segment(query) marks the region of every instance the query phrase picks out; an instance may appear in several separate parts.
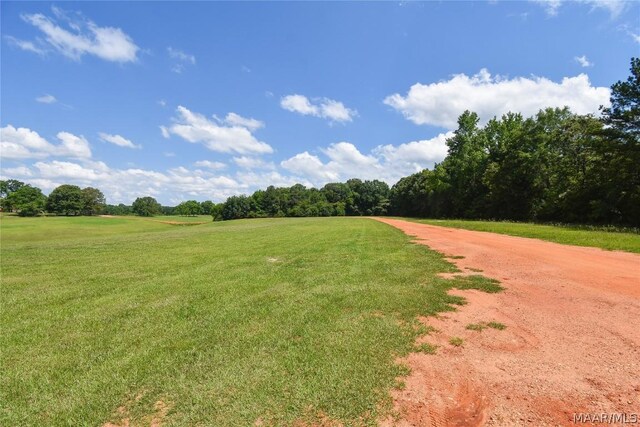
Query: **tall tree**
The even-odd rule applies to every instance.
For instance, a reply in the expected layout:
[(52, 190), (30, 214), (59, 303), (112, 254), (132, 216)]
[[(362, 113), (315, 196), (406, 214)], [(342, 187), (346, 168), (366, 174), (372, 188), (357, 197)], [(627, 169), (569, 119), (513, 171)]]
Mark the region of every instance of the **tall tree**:
[(25, 185), (23, 182), (13, 179), (7, 180), (0, 180), (0, 209), (7, 211), (13, 211), (13, 206), (6, 200), (11, 193), (16, 191)]
[(44, 196), (39, 188), (28, 185), (20, 186), (16, 191), (12, 191), (7, 197), (7, 202), (13, 209), (17, 211), (19, 216), (36, 216), (43, 212), (46, 204), (46, 197)]
[(104, 208), (106, 204), (105, 196), (99, 189), (91, 187), (82, 188), (83, 203), (84, 201), (83, 212), (84, 215), (95, 215), (101, 213)]
[(176, 214), (184, 216), (197, 216), (202, 212), (200, 203), (194, 200), (191, 200), (180, 203), (176, 208)]
[(600, 148), (600, 154), (603, 160), (601, 172), (602, 178), (609, 181), (605, 192), (605, 202), (609, 209), (609, 221), (625, 223), (632, 225), (640, 225), (640, 166), (640, 110), (640, 58), (631, 58), (631, 74), (626, 81), (619, 81), (611, 86), (610, 108), (602, 108), (604, 122), (607, 126), (604, 131), (606, 135), (605, 143)]
[(50, 194), (48, 198), (46, 207), (49, 212), (66, 215), (80, 215), (83, 211), (85, 204), (84, 196), (80, 187), (74, 185), (64, 184), (54, 189)]
[(143, 216), (153, 216), (161, 213), (161, 206), (155, 198), (148, 196), (146, 197), (140, 197), (135, 200), (132, 205), (132, 210), (136, 215)]

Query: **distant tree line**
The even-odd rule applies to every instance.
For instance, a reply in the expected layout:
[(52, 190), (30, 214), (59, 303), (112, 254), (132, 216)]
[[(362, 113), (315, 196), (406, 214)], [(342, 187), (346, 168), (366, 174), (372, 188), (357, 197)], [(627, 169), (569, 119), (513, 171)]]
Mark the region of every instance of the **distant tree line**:
[(16, 212), (21, 216), (36, 216), (46, 211), (52, 213), (69, 216), (84, 215), (94, 215), (100, 213), (105, 205), (105, 197), (101, 191), (92, 187), (81, 188), (77, 186), (65, 184), (55, 188), (48, 197), (38, 188), (14, 179), (0, 180), (0, 206), (3, 211)]
[(37, 188), (15, 180), (0, 181), (0, 205), (4, 211), (14, 211), (23, 216), (38, 215), (44, 211), (64, 215), (93, 215), (99, 213), (111, 215), (210, 215), (216, 220), (268, 217), (391, 215), (418, 217), (514, 220), (521, 221), (556, 221), (568, 223), (595, 223), (640, 226), (640, 58), (631, 58), (631, 77), (612, 86), (611, 107), (601, 109), (601, 117), (574, 114), (567, 108), (548, 108), (531, 117), (509, 113), (480, 126), (477, 113), (466, 111), (458, 118), (458, 128), (447, 141), (448, 155), (439, 165), (400, 179), (392, 188), (382, 181), (351, 179), (343, 183), (330, 183), (319, 189), (297, 185), (277, 188), (272, 186), (249, 195), (230, 196), (224, 203), (186, 201), (174, 207), (162, 206), (152, 197), (139, 197), (130, 205), (107, 205), (101, 191), (91, 187), (82, 189), (73, 185), (60, 185), (47, 197)]
[(351, 179), (344, 183), (330, 183), (319, 189), (306, 187), (300, 184), (278, 188), (270, 186), (265, 190), (258, 190), (250, 196), (239, 195), (230, 197), (221, 206), (217, 206), (213, 213), (214, 219), (226, 220), (233, 219), (266, 217), (300, 217), (360, 215), (385, 215), (388, 211), (390, 188), (386, 183), (378, 180), (368, 181), (363, 181), (359, 179)]

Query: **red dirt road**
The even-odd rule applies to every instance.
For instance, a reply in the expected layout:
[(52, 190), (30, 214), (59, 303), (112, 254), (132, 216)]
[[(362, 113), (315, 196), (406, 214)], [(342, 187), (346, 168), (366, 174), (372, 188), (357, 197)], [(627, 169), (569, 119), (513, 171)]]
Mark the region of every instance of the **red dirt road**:
[[(405, 379), (406, 389), (393, 392), (394, 404), (401, 418), (382, 422), (386, 426), (537, 426), (622, 425), (622, 423), (574, 423), (574, 414), (613, 414), (627, 421), (626, 425), (640, 425), (640, 255), (556, 244), (539, 240), (433, 226), (391, 219), (376, 219), (416, 237), (418, 242), (449, 256), (464, 256), (464, 259), (451, 259), (464, 274), (479, 274), (499, 280), (506, 289), (496, 295), (475, 291), (453, 291), (457, 295), (465, 296), (468, 303), (455, 312), (420, 320), (438, 330), (420, 341), (438, 345), (437, 354), (412, 353), (401, 361), (412, 367), (412, 374)], [(507, 325), (505, 330), (487, 329), (479, 331), (465, 329), (468, 324), (493, 321)], [(463, 345), (457, 348), (448, 342), (453, 337), (463, 338)], [(471, 273), (471, 269), (481, 269), (482, 273)]]

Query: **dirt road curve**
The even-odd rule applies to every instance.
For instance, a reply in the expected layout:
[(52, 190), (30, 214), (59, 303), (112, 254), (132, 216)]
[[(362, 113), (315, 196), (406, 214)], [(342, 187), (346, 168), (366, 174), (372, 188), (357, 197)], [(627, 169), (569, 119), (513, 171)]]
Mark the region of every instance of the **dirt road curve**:
[[(385, 426), (546, 426), (595, 425), (574, 423), (574, 414), (617, 414), (628, 422), (640, 417), (640, 255), (564, 245), (532, 239), (432, 226), (391, 219), (377, 219), (416, 237), (418, 241), (446, 255), (465, 257), (451, 260), (464, 272), (481, 268), (483, 275), (499, 280), (506, 289), (498, 294), (488, 294), (476, 291), (454, 291), (467, 299), (468, 303), (455, 312), (421, 320), (438, 330), (422, 340), (439, 346), (436, 355), (413, 353), (404, 360), (412, 369), (404, 390), (394, 392), (395, 405), (401, 415), (399, 420), (385, 420)], [(485, 329), (480, 332), (466, 329), (467, 324), (492, 321), (504, 323), (506, 330)], [(453, 337), (463, 338), (463, 345), (457, 348), (448, 342)]]

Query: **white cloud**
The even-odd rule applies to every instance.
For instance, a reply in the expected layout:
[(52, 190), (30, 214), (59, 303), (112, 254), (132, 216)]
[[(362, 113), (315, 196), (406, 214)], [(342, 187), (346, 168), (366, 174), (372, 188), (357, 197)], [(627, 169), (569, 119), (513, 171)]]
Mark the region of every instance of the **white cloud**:
[(533, 0), (534, 2), (539, 4), (544, 8), (547, 15), (552, 16), (556, 16), (558, 15), (558, 11), (563, 1), (559, 0)]
[(136, 145), (130, 140), (123, 137), (119, 135), (113, 135), (101, 132), (99, 135), (100, 139), (106, 142), (122, 147), (136, 149), (143, 148), (139, 145)]
[(167, 132), (179, 136), (189, 142), (194, 143), (201, 143), (210, 150), (225, 153), (252, 154), (259, 154), (272, 153), (273, 150), (271, 146), (255, 138), (251, 130), (245, 127), (237, 125), (226, 126), (208, 119), (201, 114), (193, 112), (182, 106), (177, 107), (178, 117), (174, 119), (175, 123), (167, 128)]
[(225, 118), (224, 122), (231, 126), (237, 126), (244, 127), (251, 131), (254, 131), (263, 127), (264, 127), (264, 122), (251, 118), (245, 118), (235, 113), (229, 112)]
[(594, 64), (587, 59), (586, 55), (581, 55), (583, 56), (577, 56), (573, 59), (581, 65), (581, 67), (592, 67)]
[(36, 45), (35, 43), (30, 41), (18, 39), (12, 36), (6, 35), (5, 38), (10, 45), (17, 47), (23, 50), (32, 52), (42, 56), (46, 53), (45, 49)]
[(167, 104), (167, 103), (164, 99), (161, 99), (157, 101), (158, 105), (163, 106), (161, 107), (165, 107)]
[(3, 176), (12, 177), (29, 177), (33, 175), (30, 169), (24, 166), (17, 166), (19, 167), (9, 168), (2, 168), (2, 172)]
[(16, 40), (17, 45), (24, 49), (39, 53), (52, 49), (74, 60), (80, 60), (82, 56), (87, 54), (96, 56), (104, 60), (123, 63), (136, 61), (139, 48), (128, 35), (119, 28), (109, 27), (100, 27), (93, 22), (77, 15), (72, 18), (56, 8), (52, 9), (59, 19), (66, 21), (68, 28), (62, 28), (54, 19), (39, 13), (22, 15), (23, 20), (40, 30), (44, 34), (44, 39), (38, 38), (36, 43)]
[(636, 43), (640, 44), (640, 34), (637, 34), (631, 31), (627, 30), (628, 35), (632, 37), (632, 38)]
[(609, 88), (592, 86), (586, 74), (564, 78), (559, 84), (546, 78), (536, 77), (527, 78), (519, 77), (511, 79), (499, 76), (492, 76), (486, 69), (482, 69), (479, 73), (470, 77), (464, 74), (458, 74), (446, 81), (428, 84), (417, 83), (410, 88), (405, 97), (397, 93), (386, 97), (384, 103), (398, 110), (409, 120), (417, 124), (434, 125), (449, 129), (457, 128), (457, 117), (467, 109), (478, 113), (483, 122), (509, 112), (519, 112), (526, 116), (532, 115), (547, 107), (570, 107), (573, 112), (580, 114), (597, 113), (600, 105), (609, 105)]
[(207, 160), (203, 160), (201, 161), (197, 161), (193, 164), (197, 167), (202, 167), (214, 170), (218, 170), (226, 168), (227, 165), (225, 163), (214, 161), (214, 162)]
[(258, 158), (246, 156), (242, 156), (240, 157), (233, 157), (233, 160), (236, 165), (244, 169), (275, 169), (275, 165), (271, 162), (266, 162)]
[(166, 139), (170, 138), (170, 133), (168, 128), (164, 126), (160, 126), (161, 133), (164, 138)]
[(183, 72), (187, 65), (196, 65), (196, 59), (194, 55), (186, 53), (178, 49), (177, 49), (168, 46), (167, 51), (169, 56), (176, 61), (172, 67), (172, 71), (179, 74)]
[(286, 96), (281, 99), (281, 107), (289, 111), (298, 113), (304, 115), (308, 115), (319, 116), (319, 108), (311, 103), (307, 97), (302, 95), (295, 94)]
[(182, 62), (186, 62), (191, 64), (194, 65), (196, 64), (196, 59), (194, 55), (190, 54), (188, 54), (178, 49), (172, 48), (173, 47), (168, 47), (167, 49), (168, 53), (171, 58), (176, 59)]
[(54, 96), (49, 94), (46, 94), (36, 98), (35, 100), (40, 103), (50, 104), (58, 102), (57, 101), (57, 100)]
[[(573, 2), (575, 3), (590, 6), (591, 10), (602, 9), (609, 13), (612, 20), (620, 16), (627, 8), (629, 2), (624, 0), (578, 0)], [(562, 5), (567, 0), (533, 0), (533, 2), (537, 3), (543, 7), (548, 16), (552, 17), (557, 16)]]
[(346, 108), (343, 103), (337, 101), (326, 99), (320, 103), (321, 116), (337, 122), (350, 122), (357, 113), (353, 110)]
[(302, 180), (307, 180), (319, 187), (329, 182), (344, 181), (350, 178), (373, 179), (380, 179), (392, 185), (402, 177), (433, 166), (444, 159), (447, 153), (446, 139), (452, 136), (451, 132), (427, 140), (413, 141), (395, 146), (390, 144), (376, 147), (368, 154), (364, 154), (353, 144), (346, 142), (339, 142), (319, 151), (328, 159), (324, 161), (318, 156), (305, 151), (281, 162), (280, 166)]
[(297, 175), (306, 177), (312, 181), (318, 183), (322, 183), (339, 180), (340, 176), (339, 172), (329, 170), (325, 164), (316, 156), (305, 151), (281, 162), (281, 166), (285, 169)]
[(51, 156), (69, 157), (78, 158), (91, 158), (91, 152), (89, 144), (85, 138), (81, 136), (77, 136), (67, 132), (58, 132), (57, 137), (61, 143), (56, 145), (50, 143), (36, 132), (26, 128), (16, 128), (11, 125), (8, 125), (0, 129), (0, 156), (4, 159), (42, 159)]
[(62, 142), (57, 149), (55, 155), (64, 157), (85, 158), (91, 158), (91, 150), (88, 141), (82, 136), (77, 136), (68, 132), (60, 132), (55, 136)]
[(341, 102), (325, 98), (319, 99), (314, 105), (306, 96), (297, 94), (289, 95), (282, 98), (280, 104), (283, 109), (303, 115), (308, 115), (328, 119), (333, 122), (350, 122), (357, 115), (356, 111), (348, 108)]
[[(1, 179), (16, 178), (33, 184), (46, 191), (50, 191), (57, 186), (63, 184), (74, 184), (82, 187), (91, 186), (98, 188), (105, 194), (108, 203), (114, 204), (121, 203), (131, 204), (137, 197), (149, 196), (156, 197), (161, 203), (183, 200), (187, 197), (202, 200), (210, 199), (223, 202), (230, 195), (246, 194), (265, 187), (265, 183), (281, 186), (289, 186), (301, 181), (296, 178), (284, 176), (274, 170), (264, 173), (248, 172), (240, 172), (234, 175), (220, 175), (210, 171), (180, 167), (175, 167), (163, 172), (136, 168), (118, 169), (112, 168), (103, 162), (86, 160), (79, 162), (53, 160), (53, 161), (37, 161), (31, 168), (23, 167), (3, 169)], [(303, 180), (303, 184), (310, 185), (308, 181)]]

